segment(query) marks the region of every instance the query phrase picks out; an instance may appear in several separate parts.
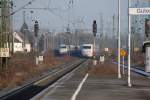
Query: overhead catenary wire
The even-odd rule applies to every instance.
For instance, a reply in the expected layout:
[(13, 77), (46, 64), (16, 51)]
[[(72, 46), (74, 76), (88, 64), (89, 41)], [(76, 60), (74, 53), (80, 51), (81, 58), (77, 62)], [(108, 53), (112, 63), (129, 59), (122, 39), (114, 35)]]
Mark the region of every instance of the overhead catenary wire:
[[(56, 8), (50, 8), (50, 5), (52, 0), (51, 0), (48, 2), (48, 6), (47, 7), (30, 7), (28, 8), (28, 7), (26, 7), (27, 5), (25, 6), (25, 5), (22, 7), (20, 8), (21, 11), (22, 9), (28, 9), (31, 10), (32, 9), (32, 10), (46, 10), (53, 14), (54, 15), (60, 18), (60, 19), (62, 19), (62, 20), (68, 20), (64, 18), (63, 17), (62, 15), (60, 15), (60, 13), (59, 14), (56, 13), (55, 10), (60, 11), (60, 12), (66, 12), (69, 9), (67, 8), (67, 10), (65, 9), (65, 10), (61, 9), (61, 7), (56, 7)], [(33, 0), (32, 0), (33, 1)], [(34, 1), (35, 1), (35, 0)], [(29, 3), (28, 3), (29, 4)], [(31, 4), (31, 3), (30, 3)], [(19, 10), (19, 9), (18, 10)], [(17, 10), (16, 11), (17, 11)]]
[[(52, 3), (52, 0), (49, 0), (48, 5), (48, 6), (41, 8), (43, 7), (34, 7), (36, 8), (32, 7), (26, 7), (32, 4), (34, 2), (38, 0), (32, 0), (30, 1), (21, 7), (11, 13), (10, 16), (15, 14), (20, 11), (24, 9), (27, 9), (32, 10), (30, 9), (35, 10), (46, 10), (53, 14), (54, 15), (58, 17), (62, 20), (66, 21), (69, 19), (64, 18), (61, 13), (60, 15), (60, 12), (61, 12), (65, 13), (63, 12), (68, 12), (69, 10), (69, 8), (65, 9), (63, 9), (60, 7), (54, 8), (50, 8), (50, 4)], [(69, 4), (73, 4), (73, 0), (70, 0), (69, 3)], [(59, 13), (56, 12), (56, 10), (59, 11)]]
[(37, 0), (32, 0), (30, 1), (18, 9), (12, 12), (10, 15), (14, 15), (16, 13), (20, 11), (29, 5), (30, 5)]

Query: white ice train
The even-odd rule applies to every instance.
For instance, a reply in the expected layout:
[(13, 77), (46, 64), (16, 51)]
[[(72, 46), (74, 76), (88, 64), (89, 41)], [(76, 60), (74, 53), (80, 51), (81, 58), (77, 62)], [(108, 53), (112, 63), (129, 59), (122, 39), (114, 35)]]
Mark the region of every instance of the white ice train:
[(59, 53), (62, 54), (67, 54), (68, 52), (68, 46), (64, 44), (61, 44), (59, 48)]
[(83, 44), (81, 48), (81, 52), (82, 56), (87, 57), (93, 57), (93, 44)]

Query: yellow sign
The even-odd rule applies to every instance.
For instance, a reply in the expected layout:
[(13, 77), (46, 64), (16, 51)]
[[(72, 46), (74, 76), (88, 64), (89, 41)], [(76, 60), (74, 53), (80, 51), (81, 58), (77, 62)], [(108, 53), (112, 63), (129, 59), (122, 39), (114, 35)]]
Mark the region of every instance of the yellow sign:
[(125, 55), (126, 57), (126, 53), (127, 54), (125, 50), (121, 49), (120, 54), (120, 55), (124, 57)]

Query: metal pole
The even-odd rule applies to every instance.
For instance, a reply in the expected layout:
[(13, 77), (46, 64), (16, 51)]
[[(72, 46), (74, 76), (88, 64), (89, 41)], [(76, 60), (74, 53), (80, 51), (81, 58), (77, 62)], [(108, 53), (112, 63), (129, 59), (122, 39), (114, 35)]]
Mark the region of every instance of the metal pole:
[(97, 64), (96, 57), (96, 53), (95, 49), (96, 45), (95, 41), (95, 37), (94, 35), (94, 39), (93, 50), (94, 53), (93, 58), (93, 65), (96, 65)]
[(12, 33), (12, 53), (14, 53), (14, 39), (15, 41), (14, 37), (14, 33)]
[(120, 57), (121, 59), (120, 54), (120, 49), (121, 45), (120, 32), (120, 0), (118, 0), (118, 79), (122, 78), (121, 77), (120, 66)]
[[(150, 0), (148, 1), (149, 3), (149, 8), (150, 6)], [(149, 17), (150, 19), (150, 14)]]
[[(131, 75), (130, 69), (131, 65), (131, 17), (128, 12), (128, 86), (131, 87), (132, 86), (131, 83), (131, 79), (130, 75)], [(128, 0), (128, 10), (129, 12), (129, 8), (131, 5), (131, 0)]]
[(124, 63), (124, 55), (122, 61), (123, 59), (123, 71), (122, 69), (123, 76), (125, 74), (125, 70), (124, 66), (125, 68)]
[[(13, 55), (14, 51), (14, 46), (13, 42), (14, 44), (13, 37), (13, 20), (12, 22), (13, 18), (13, 14), (11, 17), (10, 15), (10, 29), (11, 27), (10, 32), (10, 33), (9, 37), (10, 35), (9, 40), (10, 38), (9, 48), (11, 51), (11, 55)], [(10, 7), (11, 9), (9, 13), (12, 12), (13, 12), (13, 6), (14, 5), (10, 4)], [(10, 0), (11, 3), (13, 3), (13, 2), (14, 1)]]
[[(1, 44), (1, 48), (4, 48), (5, 37), (4, 36), (4, 32), (6, 28), (5, 27), (5, 21), (6, 23), (5, 19), (5, 15), (4, 17), (5, 13), (5, 2), (7, 1), (1, 0), (1, 4), (2, 2), (1, 7), (1, 17), (2, 15), (1, 20), (1, 42), (0, 40)], [(3, 58), (2, 56), (1, 59), (1, 68), (5, 67), (2, 65), (4, 65)], [(2, 54), (2, 51), (1, 52)]]
[(93, 44), (94, 48), (93, 46), (94, 56), (94, 61), (96, 57), (95, 56), (95, 35), (94, 37), (94, 46)]
[[(23, 28), (24, 37), (24, 41), (23, 48), (25, 52), (26, 39), (25, 36), (26, 38), (26, 30), (27, 29)], [(26, 14), (24, 10), (23, 12), (23, 24), (25, 24), (25, 18)]]
[[(2, 31), (1, 29), (0, 31), (0, 68), (2, 68), (2, 57), (1, 56), (2, 50), (1, 50), (3, 42), (2, 44), (3, 41), (2, 38)], [(3, 1), (1, 0), (0, 0), (2, 4), (1, 3), (0, 14), (2, 16), (1, 18), (0, 19), (0, 27), (2, 30), (2, 17), (3, 17), (2, 14)]]
[(103, 45), (102, 47), (103, 43), (102, 44), (103, 40), (102, 42), (103, 32), (103, 26), (104, 28), (103, 22), (104, 24), (103, 17), (103, 13), (100, 13), (100, 41), (99, 45), (100, 51), (100, 55), (102, 52)]

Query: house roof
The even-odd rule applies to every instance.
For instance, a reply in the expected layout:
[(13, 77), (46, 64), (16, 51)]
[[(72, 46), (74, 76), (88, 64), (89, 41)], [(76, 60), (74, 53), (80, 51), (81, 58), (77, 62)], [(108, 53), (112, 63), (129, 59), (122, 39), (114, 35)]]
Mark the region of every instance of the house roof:
[(27, 37), (24, 37), (23, 33), (19, 32), (15, 32), (13, 33), (14, 39), (14, 41), (17, 42), (24, 42), (24, 39), (26, 43), (30, 43), (29, 42)]

